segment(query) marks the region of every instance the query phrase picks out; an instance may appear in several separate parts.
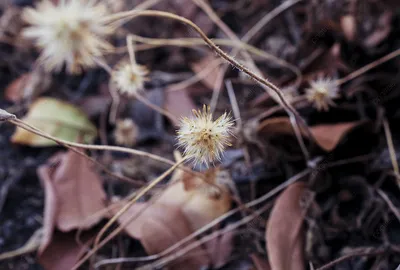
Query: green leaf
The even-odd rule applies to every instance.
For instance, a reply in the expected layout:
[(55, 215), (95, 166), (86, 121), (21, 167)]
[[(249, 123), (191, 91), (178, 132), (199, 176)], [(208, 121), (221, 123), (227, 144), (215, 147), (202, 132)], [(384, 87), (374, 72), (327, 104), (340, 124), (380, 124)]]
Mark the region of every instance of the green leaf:
[[(91, 143), (97, 135), (97, 129), (89, 120), (85, 114), (78, 108), (68, 103), (53, 98), (49, 98), (40, 98), (32, 104), (27, 115), (22, 120), (46, 133), (58, 138), (72, 142), (78, 142)], [(32, 146), (52, 146), (57, 144), (52, 141), (18, 127), (11, 138), (12, 142)]]

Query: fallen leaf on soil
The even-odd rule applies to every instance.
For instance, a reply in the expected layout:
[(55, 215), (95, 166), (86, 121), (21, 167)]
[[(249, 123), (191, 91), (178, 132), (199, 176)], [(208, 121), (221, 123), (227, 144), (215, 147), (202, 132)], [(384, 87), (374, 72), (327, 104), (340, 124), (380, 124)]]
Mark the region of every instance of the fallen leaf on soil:
[[(156, 202), (157, 203), (138, 203), (129, 208), (119, 219), (120, 224), (124, 224), (129, 221), (132, 217), (140, 215), (125, 227), (125, 231), (133, 238), (140, 240), (146, 251), (150, 255), (158, 254), (189, 235), (193, 232), (188, 221), (181, 210), (177, 207), (164, 205)], [(186, 255), (174, 261), (173, 269), (182, 269), (182, 267), (188, 267), (185, 269), (198, 269), (202, 266), (209, 264), (209, 260), (203, 248), (199, 247), (189, 252)], [(188, 243), (194, 243), (192, 241)]]
[(18, 102), (22, 100), (23, 96), (23, 86), (27, 80), (28, 80), (31, 75), (30, 73), (25, 73), (13, 81), (6, 87), (5, 91), (4, 96), (6, 100), (14, 102)]
[(322, 148), (326, 151), (332, 151), (345, 136), (345, 135), (355, 127), (359, 126), (361, 124), (365, 121), (356, 121), (354, 122), (338, 123), (332, 124), (320, 125), (314, 126), (310, 128), (311, 132), (314, 136), (318, 144)]
[(306, 189), (306, 184), (299, 182), (291, 185), (278, 197), (272, 210), (266, 228), (266, 246), (270, 265), (272, 270), (304, 270), (304, 256), (303, 252), (304, 248), (304, 237), (302, 229), (304, 216), (303, 210), (300, 204), (303, 193)]
[[(205, 243), (205, 246), (211, 259), (214, 269), (218, 269), (225, 265), (233, 250), (234, 244), (235, 231), (231, 230), (218, 238), (215, 238)], [(230, 225), (227, 225), (226, 229), (228, 229)]]
[(87, 243), (91, 241), (96, 234), (93, 232), (87, 232), (80, 235), (80, 243), (77, 242), (76, 235), (77, 232), (64, 233), (57, 231), (54, 234), (52, 239), (48, 246), (42, 252), (38, 254), (38, 260), (45, 270), (70, 270), (84, 253), (88, 247)]
[[(22, 120), (47, 133), (55, 137), (69, 141), (75, 142), (82, 138), (85, 143), (89, 143), (93, 141), (97, 133), (96, 127), (91, 123), (83, 112), (73, 105), (63, 102), (53, 98), (40, 98), (32, 104), (27, 115)], [(56, 145), (56, 143), (18, 127), (12, 137), (12, 142), (15, 143), (24, 144), (32, 146), (51, 146)]]
[[(164, 104), (164, 108), (171, 113), (176, 116), (182, 117), (186, 116), (187, 117), (191, 115), (192, 113), (192, 109), (193, 109), (197, 108), (193, 101), (189, 96), (186, 91), (172, 91), (172, 92), (167, 90), (166, 93), (166, 99)], [(175, 124), (176, 126), (180, 123), (179, 119), (172, 124)]]
[[(355, 121), (353, 122), (349, 122), (330, 124), (324, 124), (310, 127), (310, 131), (313, 138), (320, 147), (326, 151), (332, 151), (345, 136), (346, 134), (354, 128), (366, 122), (363, 121)], [(269, 118), (261, 122), (258, 128), (258, 134), (261, 134), (263, 136), (270, 137), (282, 135), (293, 135), (294, 137), (294, 133), (289, 117), (276, 117), (274, 118)], [(302, 135), (307, 138), (308, 136), (303, 130)]]
[(50, 75), (39, 70), (37, 70), (32, 72), (23, 74), (8, 85), (5, 91), (5, 98), (10, 101), (15, 102), (19, 102), (23, 99), (27, 97), (32, 97), (44, 92), (48, 89), (51, 83), (51, 77)]
[[(199, 177), (196, 177), (181, 170), (175, 171), (169, 186), (161, 195), (157, 201), (162, 204), (175, 206), (181, 208), (183, 213), (189, 221), (193, 230), (197, 230), (228, 211), (231, 206), (231, 198), (225, 183), (229, 182), (229, 179), (225, 172), (216, 168), (208, 170), (206, 173), (208, 183), (214, 184), (214, 186), (207, 184), (204, 180)], [(217, 196), (219, 190), (220, 192), (219, 196)]]
[[(170, 184), (160, 196), (157, 195), (155, 202), (142, 203), (134, 205), (118, 219), (121, 224), (129, 222), (124, 230), (132, 237), (140, 240), (147, 251), (150, 255), (159, 253), (213, 220), (228, 211), (231, 206), (231, 200), (227, 189), (223, 183), (227, 176), (222, 172), (217, 169), (209, 171), (207, 175), (209, 181), (220, 187), (221, 192), (220, 196), (216, 196), (218, 188), (205, 184), (203, 180), (181, 170), (175, 171)], [(199, 265), (205, 265), (210, 262), (214, 265), (223, 265), (227, 260), (230, 255), (233, 237), (228, 234), (208, 246), (208, 254), (215, 253), (215, 246), (219, 247), (220, 254), (214, 254), (211, 256), (207, 256), (207, 252), (200, 247), (188, 253), (188, 255), (178, 261), (174, 261), (174, 269), (182, 269), (183, 265), (187, 269), (199, 269)], [(187, 264), (194, 265), (193, 267), (187, 268)], [(130, 222), (131, 218), (138, 215), (141, 214)]]
[(102, 188), (100, 176), (90, 168), (91, 165), (88, 160), (70, 150), (66, 153), (55, 156), (52, 161), (58, 163), (54, 169), (49, 165), (42, 166), (39, 170), (39, 176), (43, 182), (46, 194), (45, 209), (45, 227), (50, 228), (52, 222), (60, 230), (65, 232), (75, 229), (88, 229), (102, 219), (105, 214), (100, 211), (105, 208), (105, 203), (106, 195)]
[(214, 89), (215, 86), (219, 76), (219, 74), (221, 71), (221, 65), (216, 65), (215, 62), (220, 60), (215, 56), (210, 54), (209, 56), (203, 58), (199, 61), (195, 63), (191, 64), (191, 68), (195, 74), (202, 72), (206, 69), (211, 68), (210, 72), (200, 80), (205, 85), (210, 89)]

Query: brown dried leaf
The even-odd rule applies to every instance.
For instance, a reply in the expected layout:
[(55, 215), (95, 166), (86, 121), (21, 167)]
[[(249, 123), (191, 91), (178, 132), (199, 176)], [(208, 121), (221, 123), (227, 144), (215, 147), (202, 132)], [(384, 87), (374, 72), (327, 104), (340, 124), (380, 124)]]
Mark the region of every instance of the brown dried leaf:
[(105, 206), (106, 195), (102, 188), (101, 180), (98, 174), (91, 169), (89, 161), (83, 157), (69, 150), (67, 153), (54, 157), (58, 164), (56, 168), (52, 169), (49, 165), (43, 165), (38, 173), (44, 183), (46, 193), (45, 220), (53, 220), (56, 227), (62, 231), (69, 231), (73, 229), (86, 229), (91, 227), (104, 217), (104, 213), (99, 213)]
[[(124, 214), (119, 219), (120, 224), (129, 223), (124, 229), (130, 236), (140, 240), (149, 254), (156, 254), (164, 250), (226, 212), (230, 209), (231, 204), (231, 200), (226, 187), (220, 181), (226, 177), (217, 170), (210, 170), (208, 173), (208, 180), (220, 187), (222, 192), (220, 196), (215, 196), (216, 192), (216, 188), (207, 184), (202, 180), (181, 170), (177, 170), (174, 174), (168, 188), (158, 197), (154, 203), (149, 202), (134, 205)], [(207, 256), (207, 252), (200, 247), (188, 253), (188, 255), (173, 264), (178, 269), (198, 269), (200, 265), (204, 265), (211, 262), (214, 265), (223, 265), (231, 253), (232, 245), (233, 235), (228, 234), (218, 239), (207, 247), (210, 258)], [(129, 222), (131, 218), (138, 215), (138, 217)], [(215, 252), (217, 246), (219, 254)], [(193, 267), (189, 267), (186, 265), (193, 265)]]
[(365, 123), (362, 121), (356, 121), (354, 122), (341, 123), (331, 124), (319, 125), (311, 127), (310, 129), (316, 140), (319, 146), (326, 151), (332, 151), (349, 131), (358, 126), (362, 123)]
[(206, 172), (208, 182), (220, 187), (221, 194), (217, 196), (217, 188), (208, 184), (202, 179), (189, 174), (181, 170), (177, 170), (173, 175), (170, 186), (162, 193), (158, 201), (160, 203), (181, 208), (183, 213), (189, 221), (193, 230), (197, 230), (228, 211), (231, 206), (231, 198), (225, 183), (230, 180), (223, 178), (226, 178), (225, 174), (217, 169), (213, 169)]
[(18, 102), (22, 100), (23, 96), (23, 86), (28, 79), (31, 75), (30, 73), (25, 73), (13, 81), (6, 87), (5, 91), (4, 96), (6, 100), (14, 102)]
[(291, 185), (282, 193), (276, 201), (267, 224), (266, 233), (267, 250), (270, 264), (272, 270), (304, 270), (304, 257), (303, 253), (304, 237), (302, 228), (304, 216), (300, 203), (301, 198), (306, 188), (305, 183), (299, 182)]
[[(205, 243), (205, 246), (211, 259), (212, 264), (214, 268), (218, 269), (225, 265), (227, 262), (233, 250), (233, 246), (235, 233), (234, 229), (222, 235), (221, 237), (212, 239), (212, 240)], [(227, 228), (227, 230), (229, 226), (228, 224)]]
[(36, 96), (46, 91), (50, 87), (51, 83), (51, 76), (48, 74), (40, 70), (35, 70), (28, 73), (23, 74), (8, 85), (5, 91), (5, 98), (10, 101), (15, 102), (21, 102), (24, 98), (29, 97)]
[[(349, 122), (330, 124), (324, 124), (310, 127), (310, 131), (312, 135), (313, 139), (320, 147), (326, 151), (332, 151), (345, 136), (349, 132), (354, 128), (365, 122), (363, 121), (357, 121), (353, 122)], [(294, 133), (289, 117), (276, 117), (274, 118), (269, 118), (261, 122), (258, 128), (258, 133), (266, 137), (272, 137), (282, 135), (293, 135), (294, 137)], [(302, 135), (307, 138), (309, 136), (302, 130)]]
[(41, 265), (47, 270), (70, 270), (75, 264), (87, 249), (88, 245), (82, 244), (83, 243), (88, 242), (95, 236), (95, 232), (89, 232), (81, 234), (80, 244), (76, 240), (76, 232), (64, 233), (57, 231), (55, 231), (52, 240), (43, 252), (39, 253), (38, 258)]
[[(168, 111), (177, 116), (182, 117), (186, 116), (187, 117), (191, 115), (193, 109), (197, 108), (193, 101), (189, 96), (186, 91), (172, 91), (172, 92), (167, 89), (166, 94), (166, 99), (164, 104), (164, 108)], [(179, 119), (173, 123), (175, 126), (179, 125)]]

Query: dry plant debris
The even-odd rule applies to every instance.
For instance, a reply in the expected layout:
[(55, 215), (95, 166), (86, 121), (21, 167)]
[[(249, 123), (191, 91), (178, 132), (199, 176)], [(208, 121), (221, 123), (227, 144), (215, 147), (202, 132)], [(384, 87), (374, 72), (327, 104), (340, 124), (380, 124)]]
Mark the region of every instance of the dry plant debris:
[(400, 171), (400, 133), (399, 122), (400, 82), (400, 17), (398, 0), (366, 1), (326, 0), (317, 1), (139, 0), (9, 0), (0, 3), (0, 109), (0, 269), (54, 270), (109, 269), (260, 269), (283, 270), (328, 269), (395, 269), (400, 263)]
[[(80, 109), (68, 103), (52, 98), (39, 98), (30, 106), (29, 111), (24, 118), (24, 121), (58, 138), (73, 142), (82, 141), (87, 143), (92, 142), (97, 135), (97, 129)], [(20, 128), (17, 128), (12, 138), (12, 142), (34, 146), (52, 146), (57, 143), (54, 142)]]

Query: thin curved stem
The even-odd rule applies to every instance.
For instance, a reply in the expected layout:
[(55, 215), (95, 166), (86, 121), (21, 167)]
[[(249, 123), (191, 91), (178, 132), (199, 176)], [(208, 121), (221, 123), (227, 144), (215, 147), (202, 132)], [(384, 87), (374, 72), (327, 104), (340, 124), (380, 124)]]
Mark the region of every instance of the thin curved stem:
[[(144, 184), (145, 183), (135, 180), (134, 180), (124, 176), (118, 175), (112, 172), (103, 164), (99, 162), (85, 153), (76, 149), (67, 141), (55, 138), (28, 124), (19, 119), (15, 118), (7, 121), (19, 127), (35, 134), (43, 137), (53, 141), (63, 146), (77, 154), (82, 156), (89, 160), (91, 162), (100, 167), (100, 169), (104, 171), (107, 174), (118, 179), (134, 184), (138, 186), (143, 186)], [(80, 147), (74, 146), (78, 149)]]
[(136, 17), (143, 16), (158, 17), (167, 18), (179, 21), (195, 30), (206, 43), (208, 45), (222, 58), (228, 62), (233, 66), (243, 72), (262, 86), (263, 88), (266, 87), (272, 90), (276, 95), (278, 100), (289, 114), (292, 114), (295, 119), (297, 125), (297, 121), (303, 126), (305, 131), (310, 134), (311, 133), (307, 125), (300, 115), (292, 105), (288, 102), (284, 96), (283, 92), (276, 86), (271, 82), (264, 78), (258, 75), (253, 72), (248, 68), (242, 64), (238, 62), (231, 56), (222, 50), (210, 39), (207, 36), (198, 26), (191, 21), (183, 17), (167, 12), (160, 11), (154, 10), (149, 10), (141, 11), (131, 10), (133, 11), (122, 12), (117, 14), (111, 15), (103, 19), (106, 22), (114, 22), (118, 24), (122, 20), (132, 19)]
[(285, 106), (287, 110), (293, 114), (298, 118), (301, 118), (297, 111), (287, 102), (281, 90), (271, 82), (266, 79), (261, 77), (250, 70), (245, 66), (238, 62), (232, 57), (219, 48), (212, 40), (208, 38), (206, 34), (195, 24), (191, 21), (183, 17), (176, 15), (172, 13), (154, 10), (150, 10), (138, 11), (135, 10), (131, 11), (123, 12), (111, 15), (103, 19), (105, 21), (114, 21), (126, 19), (131, 19), (142, 16), (159, 17), (168, 18), (179, 21), (189, 26), (198, 33), (201, 37), (217, 54), (228, 62), (233, 66), (240, 70), (246, 74), (261, 85), (269, 88), (276, 93), (279, 99), (283, 106)]
[(396, 50), (372, 62), (355, 71), (340, 79), (336, 80), (337, 85), (341, 85), (365, 73), (381, 64), (382, 64), (400, 55), (400, 48)]
[[(171, 165), (175, 165), (175, 162), (157, 155), (138, 150), (134, 149), (116, 146), (93, 145), (70, 142), (65, 140), (59, 139), (48, 134), (43, 132), (40, 130), (34, 127), (19, 119), (10, 119), (9, 122), (38, 135), (53, 141), (61, 145), (65, 146), (65, 145), (83, 149), (100, 150), (113, 151), (127, 153), (138, 156), (145, 157), (167, 164)], [(203, 178), (203, 174), (196, 172), (184, 167), (180, 168), (181, 169), (188, 173), (198, 176)]]

